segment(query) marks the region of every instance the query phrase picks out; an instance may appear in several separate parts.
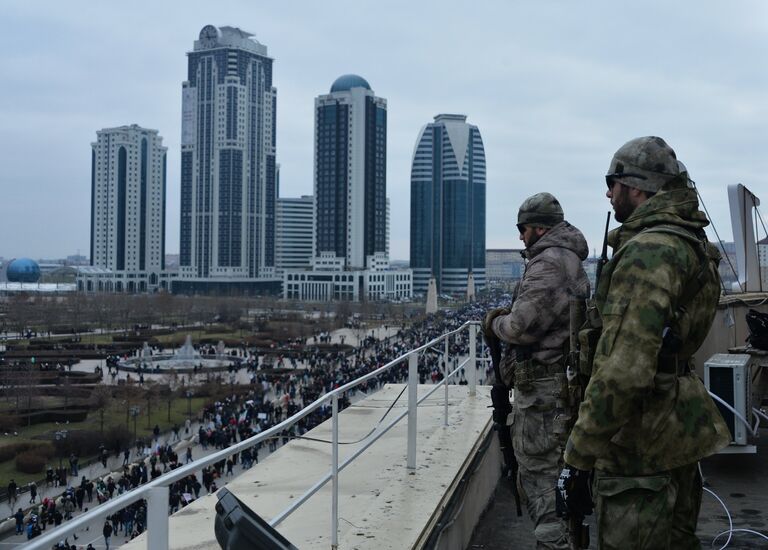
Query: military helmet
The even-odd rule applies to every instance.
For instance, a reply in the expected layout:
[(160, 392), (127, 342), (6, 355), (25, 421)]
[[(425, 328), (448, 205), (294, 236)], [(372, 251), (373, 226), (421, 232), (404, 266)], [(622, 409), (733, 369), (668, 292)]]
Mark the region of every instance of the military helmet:
[(622, 184), (648, 192), (656, 193), (667, 183), (679, 177), (680, 171), (675, 152), (662, 138), (654, 136), (647, 136), (633, 139), (624, 144), (614, 155), (609, 167), (605, 180), (610, 184), (612, 179), (619, 179)]
[(563, 221), (564, 217), (562, 208), (558, 200), (551, 193), (543, 192), (534, 195), (526, 199), (519, 208), (517, 225), (520, 230), (521, 226), (528, 225), (545, 228), (550, 228)]
[(691, 188), (695, 188), (695, 183), (691, 178), (687, 168), (682, 161), (678, 161), (679, 174), (685, 183), (687, 187)]

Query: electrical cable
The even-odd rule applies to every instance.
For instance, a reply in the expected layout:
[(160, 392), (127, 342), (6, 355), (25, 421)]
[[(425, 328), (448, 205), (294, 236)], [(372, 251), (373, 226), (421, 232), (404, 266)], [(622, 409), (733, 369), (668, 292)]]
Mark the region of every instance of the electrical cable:
[(735, 409), (733, 407), (711, 391), (708, 391), (709, 395), (728, 409), (740, 420), (745, 424), (750, 431), (753, 436), (757, 437), (757, 432), (753, 428), (751, 424)]
[[(367, 434), (361, 438), (355, 441), (343, 442), (338, 442), (339, 445), (350, 445), (362, 442), (375, 432), (380, 426), (383, 421), (403, 394), (408, 385), (404, 385), (402, 390), (390, 405), (384, 414)], [(330, 444), (334, 443), (332, 441), (316, 438), (304, 436), (288, 435), (289, 439), (297, 439), (317, 442)], [(276, 439), (280, 439), (285, 436), (279, 435), (269, 437), (264, 440)]]
[[(739, 532), (743, 532), (751, 534), (756, 535), (768, 541), (768, 536), (760, 532), (754, 530), (742, 528), (738, 528), (736, 529), (730, 529), (719, 534), (713, 539), (713, 546), (715, 541), (723, 535), (728, 534), (731, 538), (732, 533)], [(720, 550), (724, 549), (727, 545), (722, 547)]]
[[(735, 278), (743, 293), (744, 289), (738, 279), (738, 275), (726, 251), (722, 240), (715, 226), (714, 221), (710, 215), (701, 195), (699, 192), (698, 188), (692, 180), (694, 188), (707, 217), (710, 221), (713, 230), (717, 238), (719, 244)], [(721, 279), (724, 291), (727, 291), (725, 284)]]
[[(713, 539), (711, 546), (711, 548), (714, 548), (716, 539), (724, 533), (728, 533), (728, 538), (723, 546), (718, 550), (723, 550), (727, 547), (730, 542), (732, 538), (733, 526), (733, 522), (732, 517), (727, 507), (720, 497), (713, 491), (705, 487), (702, 487), (703, 490), (711, 494), (721, 505), (726, 514), (728, 521), (729, 525), (729, 529), (725, 531)], [(699, 468), (701, 472), (700, 463)]]
[[(755, 211), (757, 215), (756, 218), (759, 220), (767, 240), (768, 238), (768, 230), (766, 230), (766, 227), (759, 210), (756, 203), (754, 205)], [(756, 251), (758, 258), (758, 263), (760, 263), (760, 250), (759, 246), (760, 240), (756, 238)], [(761, 290), (764, 290), (762, 286), (762, 282), (763, 280), (761, 275), (760, 279), (760, 286)], [(757, 227), (755, 233), (757, 236)]]
[(754, 307), (759, 306), (765, 304), (768, 300), (768, 298), (762, 298), (756, 301), (750, 301), (740, 297), (737, 295), (730, 294), (723, 297), (720, 302), (721, 305), (728, 305), (732, 303), (737, 302), (741, 303), (749, 307)]
[(702, 489), (710, 494), (718, 501), (725, 512), (729, 523), (729, 529), (720, 533), (714, 537), (711, 543), (711, 548), (714, 548), (717, 540), (721, 537), (727, 534), (728, 538), (724, 544), (717, 550), (723, 550), (727, 548), (730, 543), (735, 532), (744, 532), (759, 536), (768, 541), (768, 536), (762, 533), (750, 529), (738, 528), (734, 529), (733, 524), (733, 520), (729, 510), (721, 498), (713, 491), (703, 486), (704, 477), (700, 461), (697, 465), (699, 470), (700, 476), (702, 480)]
[(766, 420), (768, 420), (768, 415), (760, 410), (756, 408), (753, 407), (752, 410), (753, 412), (761, 417)]
[(757, 206), (755, 204), (755, 210), (757, 214), (757, 216), (763, 228), (763, 230), (766, 235), (767, 238), (768, 236), (768, 231), (763, 220), (759, 210)]

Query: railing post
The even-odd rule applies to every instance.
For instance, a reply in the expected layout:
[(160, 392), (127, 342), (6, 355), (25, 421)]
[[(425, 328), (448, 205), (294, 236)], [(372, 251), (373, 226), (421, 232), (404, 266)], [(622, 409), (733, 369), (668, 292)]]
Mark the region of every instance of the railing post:
[(148, 531), (147, 538), (147, 546), (148, 550), (168, 550), (169, 546), (169, 490), (168, 486), (163, 486), (150, 489), (147, 499), (147, 527)]
[(338, 394), (334, 393), (332, 399), (332, 463), (331, 467), (332, 471), (332, 529), (331, 538), (332, 546), (332, 550), (338, 549), (338, 494), (339, 490), (338, 477), (338, 466), (339, 462), (338, 449), (339, 438), (338, 405)]
[(448, 397), (449, 393), (448, 382), (448, 375), (449, 369), (448, 364), (449, 358), (448, 354), (449, 350), (449, 342), (450, 336), (446, 336), (444, 346), (444, 359), (443, 363), (444, 367), (443, 369), (444, 381), (444, 426), (447, 427), (448, 425)]
[(416, 446), (417, 424), (417, 399), (418, 377), (417, 366), (418, 368), (418, 354), (412, 353), (408, 359), (408, 432), (407, 455), (407, 469), (416, 470)]
[(469, 396), (476, 396), (477, 371), (476, 350), (478, 326), (475, 324), (469, 324), (469, 356), (468, 369), (470, 374), (469, 387)]

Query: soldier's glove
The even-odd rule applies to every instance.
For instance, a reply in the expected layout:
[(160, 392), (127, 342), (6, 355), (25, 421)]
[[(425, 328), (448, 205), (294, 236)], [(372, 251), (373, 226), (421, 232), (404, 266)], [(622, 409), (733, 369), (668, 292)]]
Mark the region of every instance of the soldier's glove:
[(493, 331), (492, 323), (495, 318), (502, 315), (507, 315), (510, 313), (510, 309), (506, 307), (499, 308), (495, 308), (487, 312), (480, 327), (487, 342), (490, 339), (497, 339), (497, 337)]
[(581, 470), (566, 464), (559, 477), (556, 488), (556, 512), (558, 517), (566, 519), (571, 517), (582, 518), (587, 515), (591, 515), (593, 511), (593, 505), (590, 480), (591, 476), (589, 471)]

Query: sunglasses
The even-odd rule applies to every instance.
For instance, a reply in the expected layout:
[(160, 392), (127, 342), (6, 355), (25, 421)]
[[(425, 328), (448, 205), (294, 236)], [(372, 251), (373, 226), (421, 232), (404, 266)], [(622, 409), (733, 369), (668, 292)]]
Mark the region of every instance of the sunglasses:
[(630, 173), (613, 173), (605, 175), (606, 186), (607, 184), (608, 189), (612, 189), (614, 185), (619, 179), (631, 177), (636, 178), (643, 180), (649, 179), (645, 175)]

